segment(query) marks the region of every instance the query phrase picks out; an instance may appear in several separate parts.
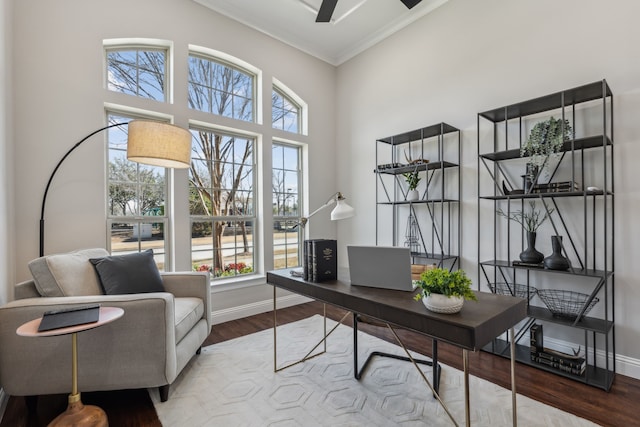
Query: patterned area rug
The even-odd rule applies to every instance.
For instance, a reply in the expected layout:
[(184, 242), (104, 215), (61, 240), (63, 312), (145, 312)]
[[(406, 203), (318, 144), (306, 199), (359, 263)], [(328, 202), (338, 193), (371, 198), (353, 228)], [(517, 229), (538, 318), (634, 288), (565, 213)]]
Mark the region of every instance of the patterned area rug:
[[(173, 385), (170, 400), (159, 404), (156, 392), (152, 394), (157, 413), (164, 426), (415, 426), (449, 426), (453, 425), (411, 363), (382, 357), (375, 358), (359, 382), (353, 378), (352, 329), (342, 325), (328, 338), (327, 353), (277, 373), (273, 373), (273, 330), (267, 330), (204, 348), (200, 356), (193, 359)], [(511, 426), (511, 391), (476, 377), (470, 377), (472, 426)], [(282, 366), (303, 356), (322, 336), (322, 316), (315, 316), (278, 328), (278, 364)], [(518, 422), (520, 426), (591, 426), (595, 424), (518, 394), (517, 401)], [(464, 425), (464, 389), (462, 372), (442, 364), (441, 396), (460, 425)], [(362, 364), (371, 350), (403, 354), (402, 348), (359, 331), (359, 360)], [(424, 366), (427, 378), (431, 378), (431, 367)], [(328, 319), (329, 328), (336, 323)]]

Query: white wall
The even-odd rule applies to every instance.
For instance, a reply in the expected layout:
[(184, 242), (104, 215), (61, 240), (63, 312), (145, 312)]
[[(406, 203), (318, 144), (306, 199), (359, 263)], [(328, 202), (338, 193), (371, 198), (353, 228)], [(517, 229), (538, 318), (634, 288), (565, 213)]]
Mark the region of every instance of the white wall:
[(633, 47), (640, 36), (637, 18), (640, 14), (640, 3), (633, 0), (619, 1), (550, 0), (528, 1), (496, 0), (450, 0), (444, 6), (338, 68), (337, 93), (337, 141), (339, 149), (339, 187), (350, 194), (359, 219), (348, 225), (337, 225), (341, 243), (374, 243), (375, 199), (375, 139), (441, 122), (449, 123), (463, 131), (463, 235), (462, 267), (475, 277), (477, 270), (476, 117), (479, 112), (604, 79), (608, 81), (614, 93), (615, 116), (616, 254), (615, 276), (616, 314), (616, 349), (620, 357), (640, 359), (640, 313), (636, 308), (640, 303), (640, 289), (637, 285), (640, 269), (637, 259), (640, 254), (639, 224), (636, 219), (640, 204), (636, 174), (636, 159), (640, 158), (640, 129), (637, 118), (640, 113), (640, 58)]
[(11, 161), (13, 152), (12, 139), (11, 106), (12, 106), (10, 89), (11, 85), (11, 39), (12, 22), (11, 17), (12, 4), (6, 0), (1, 0), (0, 5), (0, 47), (0, 101), (0, 305), (13, 298), (14, 269), (13, 264), (13, 242), (14, 236), (12, 224), (12, 213), (11, 208), (14, 191), (12, 184), (13, 162)]
[[(269, 164), (271, 155), (270, 143), (273, 136), (292, 138), (291, 134), (272, 130), (270, 119), (271, 80), (277, 78), (308, 103), (310, 111), (309, 135), (294, 139), (307, 143), (309, 156), (310, 206), (319, 206), (336, 190), (335, 174), (327, 174), (323, 165), (331, 163), (335, 149), (334, 107), (335, 68), (323, 62), (213, 12), (190, 0), (117, 0), (106, 2), (88, 2), (84, 0), (58, 0), (54, 2), (15, 0), (13, 43), (15, 51), (13, 90), (16, 95), (14, 106), (15, 150), (14, 164), (17, 193), (14, 207), (16, 216), (13, 228), (20, 233), (14, 246), (17, 281), (30, 278), (26, 262), (38, 256), (38, 223), (42, 194), (48, 178), (56, 163), (69, 148), (87, 134), (104, 125), (104, 102), (129, 104), (139, 108), (175, 115), (176, 125), (187, 127), (188, 117), (186, 84), (175, 86), (176, 107), (149, 100), (141, 100), (104, 89), (103, 40), (113, 38), (153, 38), (173, 41), (175, 56), (175, 82), (187, 82), (187, 46), (192, 44), (222, 51), (261, 69), (263, 78), (262, 95), (270, 108), (263, 113), (265, 124), (251, 125), (251, 131), (262, 135), (264, 160)], [(81, 146), (66, 160), (52, 184), (47, 201), (45, 253), (49, 254), (82, 248), (106, 246), (105, 211), (105, 162), (104, 133)], [(186, 203), (177, 210), (177, 270), (190, 270), (188, 212)], [(219, 309), (264, 299), (265, 290), (248, 289), (214, 297), (214, 308)], [(335, 237), (336, 229), (330, 221), (319, 218), (312, 226), (313, 232)], [(271, 182), (270, 170), (260, 170), (260, 179)], [(262, 202), (267, 213), (271, 211), (271, 199), (269, 194)], [(263, 241), (269, 246), (270, 230), (265, 230)], [(233, 126), (235, 121), (221, 118), (222, 125)], [(186, 183), (186, 171), (177, 171), (182, 182)]]

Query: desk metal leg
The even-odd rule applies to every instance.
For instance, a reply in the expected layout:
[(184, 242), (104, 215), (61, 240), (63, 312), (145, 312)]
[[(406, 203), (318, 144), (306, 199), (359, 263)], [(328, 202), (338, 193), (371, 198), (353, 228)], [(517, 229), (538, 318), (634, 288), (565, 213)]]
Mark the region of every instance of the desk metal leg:
[(469, 386), (469, 358), (467, 349), (463, 349), (463, 360), (464, 382), (465, 406), (465, 418), (466, 426), (468, 427), (471, 425), (470, 418), (470, 409)]
[(408, 359), (412, 362), (414, 366), (425, 382), (431, 390), (434, 396), (438, 401), (456, 427), (459, 426), (452, 414), (433, 386), (429, 381), (424, 373), (417, 364), (418, 363), (412, 356), (408, 350), (391, 325), (387, 324), (387, 327), (391, 332), (398, 343), (406, 353)]
[[(364, 372), (374, 357), (376, 356), (411, 362), (413, 360), (403, 356), (379, 351), (371, 352), (368, 356), (362, 367), (358, 367), (358, 339), (357, 335), (358, 331), (358, 324), (361, 322), (359, 314), (354, 312), (353, 315), (353, 341), (354, 345), (353, 349), (354, 365), (354, 375), (355, 379), (360, 380)], [(441, 371), (441, 368), (437, 361), (437, 341), (433, 339), (432, 351), (433, 349), (432, 360), (414, 359), (416, 363), (434, 367), (432, 371), (433, 375), (433, 387), (437, 393), (439, 389), (439, 383)], [(389, 326), (386, 322), (375, 323), (365, 322), (362, 323), (374, 324), (381, 327), (387, 327)]]
[[(278, 368), (277, 357), (277, 309), (276, 288), (274, 285), (273, 290), (273, 313), (274, 325), (273, 329), (274, 333), (274, 372), (278, 372), (285, 369), (298, 364), (325, 353), (327, 349), (326, 346), (326, 338), (337, 329), (339, 325), (343, 323), (346, 318), (349, 314), (348, 311), (339, 322), (327, 333), (327, 327), (326, 304), (323, 304), (324, 332), (323, 338), (314, 346), (311, 349), (303, 358), (297, 361), (293, 362)], [(323, 350), (317, 353), (312, 354), (321, 344), (325, 344)]]
[(514, 427), (517, 427), (517, 412), (516, 391), (515, 368), (515, 342), (514, 329), (513, 326), (510, 330), (510, 350), (511, 378), (512, 402), (512, 423)]

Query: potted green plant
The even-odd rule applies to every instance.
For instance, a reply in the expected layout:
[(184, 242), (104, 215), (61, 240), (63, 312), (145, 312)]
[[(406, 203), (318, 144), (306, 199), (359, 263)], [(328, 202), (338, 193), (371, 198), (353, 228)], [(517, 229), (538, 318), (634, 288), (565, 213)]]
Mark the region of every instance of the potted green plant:
[(407, 199), (408, 201), (418, 200), (419, 196), (417, 189), (417, 187), (421, 179), (418, 171), (416, 167), (413, 171), (404, 173), (403, 175), (408, 186)]
[(500, 207), (496, 211), (497, 214), (520, 224), (527, 234), (527, 248), (519, 256), (521, 261), (530, 264), (538, 264), (543, 261), (544, 255), (535, 249), (535, 244), (537, 233), (537, 229), (547, 220), (554, 210), (553, 208), (545, 209), (544, 213), (537, 209), (534, 201), (529, 201), (529, 211), (519, 210), (512, 213), (505, 213)]
[(552, 117), (534, 125), (526, 142), (522, 146), (520, 151), (521, 157), (528, 157), (528, 164), (526, 177), (535, 183), (540, 170), (544, 170), (548, 175), (549, 158), (557, 158), (565, 141), (570, 140), (572, 132), (571, 126), (568, 120), (557, 119)]
[(471, 288), (471, 281), (463, 270), (450, 271), (443, 268), (435, 268), (422, 272), (420, 280), (415, 281), (416, 287), (420, 291), (414, 298), (417, 300), (422, 300), (426, 308), (432, 311), (440, 313), (456, 313), (461, 310), (465, 300), (478, 300)]

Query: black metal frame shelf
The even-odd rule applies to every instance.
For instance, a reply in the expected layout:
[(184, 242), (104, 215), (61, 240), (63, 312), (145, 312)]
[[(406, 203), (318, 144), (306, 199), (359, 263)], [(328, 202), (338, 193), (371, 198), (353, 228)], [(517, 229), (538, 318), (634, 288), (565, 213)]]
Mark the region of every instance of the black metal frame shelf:
[[(528, 337), (528, 328), (538, 320), (556, 327), (566, 327), (584, 331), (584, 350), (588, 368), (584, 376), (570, 374), (531, 361), (530, 346), (517, 345), (517, 360), (609, 391), (615, 375), (615, 296), (614, 276), (615, 254), (614, 224), (613, 97), (607, 81), (603, 80), (537, 98), (479, 113), (477, 121), (478, 131), (477, 189), (478, 201), (478, 290), (484, 284), (503, 282), (531, 287), (542, 285), (552, 289), (561, 289), (564, 278), (575, 286), (581, 281), (589, 291), (580, 298), (576, 315), (570, 318), (560, 317), (547, 308), (529, 303), (528, 310), (529, 320), (520, 325), (515, 341)], [(564, 142), (544, 184), (532, 190), (518, 189), (518, 183), (528, 158), (520, 156), (526, 129), (544, 118), (558, 114), (571, 120), (573, 131), (594, 132), (598, 134), (578, 137), (573, 133), (570, 139)], [(513, 263), (520, 258), (513, 254), (525, 245), (523, 229), (508, 220), (498, 221), (498, 208), (511, 212), (526, 208), (525, 202), (535, 202), (549, 218), (553, 234), (565, 237), (561, 250), (572, 262), (568, 270), (548, 270), (538, 266)], [(509, 350), (506, 341), (499, 340), (484, 348), (499, 355)], [(599, 300), (603, 308), (594, 316), (586, 316), (593, 302)], [(600, 362), (596, 363), (596, 350), (602, 351)], [(488, 120), (491, 131), (482, 133)], [(571, 177), (559, 182), (556, 176)], [(553, 186), (563, 190), (545, 191)], [(560, 276), (550, 281), (548, 274)], [(487, 217), (484, 223), (482, 211)], [(604, 366), (596, 366), (604, 360)]]
[(454, 260), (458, 258), (458, 255), (447, 254), (437, 253), (411, 253), (411, 256), (415, 258), (425, 259), (438, 260)]
[(416, 171), (420, 172), (420, 171), (440, 169), (455, 167), (458, 167), (458, 164), (446, 161), (432, 162), (431, 161), (428, 163), (420, 163), (407, 165), (399, 167), (380, 169), (373, 171), (382, 174), (399, 175)]
[(612, 92), (604, 80), (601, 82), (596, 82), (565, 90), (533, 99), (527, 101), (514, 104), (479, 113), (480, 116), (493, 122), (501, 122), (512, 119), (544, 112), (561, 108), (566, 105), (577, 104), (612, 97)]
[[(586, 369), (584, 375), (577, 375), (569, 373), (532, 361), (530, 347), (516, 343), (516, 361), (549, 372), (605, 390), (609, 390), (612, 385), (614, 378), (613, 372), (605, 368), (598, 367), (591, 363), (587, 362)], [(510, 352), (509, 341), (497, 338), (485, 346), (483, 350), (506, 358), (510, 358)]]
[(403, 144), (411, 142), (443, 135), (460, 131), (458, 129), (445, 123), (441, 123), (402, 133), (394, 136), (378, 139), (379, 142), (395, 145)]
[(582, 190), (580, 191), (560, 191), (552, 192), (520, 194), (514, 194), (491, 196), (481, 196), (480, 199), (489, 200), (505, 200), (509, 199), (513, 200), (522, 199), (532, 199), (544, 197), (545, 198), (558, 198), (571, 197), (594, 196), (613, 196), (613, 192), (609, 191), (606, 192), (602, 191), (596, 191)]
[(420, 204), (424, 204), (447, 203), (459, 203), (459, 200), (453, 199), (424, 199), (420, 200), (391, 202), (379, 202), (378, 205), (401, 205)]
[(528, 308), (528, 315), (532, 318), (553, 323), (600, 333), (605, 334), (611, 331), (614, 326), (613, 321), (592, 317), (587, 317), (583, 316), (580, 320), (559, 317), (554, 315), (551, 311), (544, 307), (530, 305)]
[(535, 271), (543, 271), (547, 273), (585, 276), (593, 278), (606, 279), (613, 276), (613, 271), (609, 271), (593, 269), (577, 269), (577, 268), (566, 270), (546, 270), (542, 267), (533, 267), (525, 265), (515, 265), (511, 262), (507, 260), (488, 260), (480, 262), (480, 266), (489, 266), (503, 268), (521, 269)]
[[(600, 136), (591, 136), (568, 141), (565, 141), (559, 152), (568, 152), (598, 148), (602, 148), (604, 146), (611, 146), (612, 144), (611, 140), (606, 136), (598, 135)], [(520, 149), (516, 148), (497, 152), (480, 154), (480, 157), (492, 161), (499, 161), (517, 159), (522, 159)]]
[[(421, 250), (412, 250), (412, 261), (420, 264), (420, 260), (436, 260), (441, 267), (446, 262), (452, 270), (459, 261), (459, 255), (451, 252), (459, 252), (461, 245), (460, 233), (461, 229), (460, 198), (462, 191), (462, 184), (460, 175), (461, 149), (461, 135), (458, 129), (445, 123), (440, 123), (376, 140), (376, 167), (373, 171), (376, 175), (376, 244), (381, 244), (380, 227), (389, 225), (387, 221), (381, 224), (382, 209), (391, 209), (392, 230), (390, 244), (401, 247), (399, 227), (401, 213), (408, 213), (415, 221), (415, 237)], [(403, 174), (416, 172), (422, 175), (424, 185), (418, 200), (409, 200)], [(409, 147), (410, 158), (400, 159), (400, 152)], [(420, 157), (416, 160), (412, 160), (411, 155)], [(411, 225), (407, 219), (407, 228)], [(423, 235), (423, 229), (428, 233)]]

